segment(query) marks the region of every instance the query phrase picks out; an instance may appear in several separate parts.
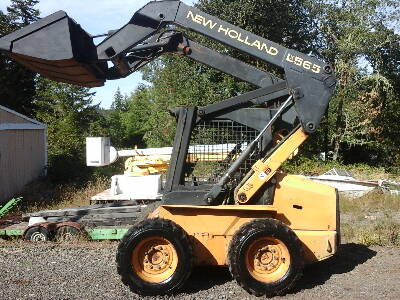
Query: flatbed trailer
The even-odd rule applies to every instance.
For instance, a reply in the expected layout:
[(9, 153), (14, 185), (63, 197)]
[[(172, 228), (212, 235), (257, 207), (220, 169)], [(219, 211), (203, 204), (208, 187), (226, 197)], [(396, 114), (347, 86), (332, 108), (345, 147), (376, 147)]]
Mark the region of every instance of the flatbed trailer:
[(0, 238), (21, 238), (32, 241), (41, 241), (60, 240), (77, 234), (84, 236), (90, 240), (120, 240), (131, 227), (146, 216), (150, 207), (157, 205), (157, 201), (121, 201), (117, 202), (54, 210), (46, 210), (30, 213), (17, 217), (4, 218), (0, 220)]

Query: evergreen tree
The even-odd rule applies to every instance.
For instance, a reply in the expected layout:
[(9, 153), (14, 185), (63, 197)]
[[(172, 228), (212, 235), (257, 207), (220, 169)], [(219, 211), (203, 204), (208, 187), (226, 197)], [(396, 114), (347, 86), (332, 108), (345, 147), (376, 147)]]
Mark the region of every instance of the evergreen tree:
[(58, 181), (66, 181), (83, 177), (89, 174), (90, 170), (85, 165), (85, 138), (88, 136), (108, 136), (108, 131), (104, 128), (106, 123), (102, 117), (98, 112), (98, 105), (92, 105), (92, 97), (94, 93), (90, 92), (89, 88), (80, 87), (68, 84), (59, 83), (40, 77), (37, 86), (37, 95), (35, 99), (37, 104), (36, 118), (48, 125), (48, 145), (49, 167), (49, 174), (52, 179)]
[(39, 11), (33, 7), (40, 2), (37, 0), (11, 0), (11, 6), (7, 7), (7, 11), (13, 25), (17, 28), (21, 28), (34, 22), (39, 19)]
[[(147, 137), (151, 132), (149, 127), (149, 120), (154, 118), (154, 111), (153, 104), (150, 99), (148, 94), (148, 90), (145, 86), (141, 85), (137, 89), (131, 96), (127, 104), (127, 109), (122, 114), (122, 124), (125, 131), (125, 146), (132, 147), (136, 146), (141, 147), (145, 147), (144, 137)], [(166, 120), (160, 118), (158, 127), (163, 127)]]
[(146, 130), (144, 124), (146, 124), (149, 112), (151, 114), (150, 105), (146, 96), (146, 89), (141, 85), (130, 98), (123, 96), (119, 88), (115, 93), (113, 102), (110, 110), (105, 113), (111, 139), (113, 145), (122, 148), (131, 148), (135, 146), (144, 146), (143, 139)]
[[(0, 54), (0, 104), (15, 110), (26, 115), (33, 116), (35, 106), (33, 100), (35, 93), (35, 78), (36, 74), (30, 70), (5, 56)], [(7, 9), (7, 15), (0, 11), (0, 36), (6, 35), (39, 19), (39, 11), (33, 7), (39, 2), (36, 0), (12, 0), (10, 5)]]
[(127, 141), (126, 133), (126, 129), (122, 121), (122, 114), (127, 108), (127, 103), (126, 96), (123, 96), (119, 88), (114, 95), (114, 100), (111, 106), (110, 110), (106, 111), (105, 115), (107, 120), (111, 141), (114, 146), (118, 147), (122, 147), (126, 145)]
[(123, 95), (122, 94), (119, 87), (118, 88), (114, 96), (114, 100), (110, 108), (114, 110), (125, 111), (127, 107), (127, 97)]

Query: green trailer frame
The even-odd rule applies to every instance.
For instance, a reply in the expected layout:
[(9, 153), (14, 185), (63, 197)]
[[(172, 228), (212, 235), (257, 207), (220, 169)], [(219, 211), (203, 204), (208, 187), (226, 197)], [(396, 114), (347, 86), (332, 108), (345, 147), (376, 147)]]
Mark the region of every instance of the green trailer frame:
[(18, 237), (23, 235), (24, 231), (25, 230), (17, 229), (0, 229), (0, 238), (3, 237)]
[(88, 234), (88, 235), (91, 240), (120, 240), (126, 233), (129, 229), (130, 228), (97, 228), (95, 229), (85, 229)]
[[(122, 239), (122, 238), (129, 229), (130, 228), (94, 228), (90, 229), (85, 229), (90, 240), (118, 240)], [(9, 238), (22, 238), (23, 235), (25, 231), (24, 229), (10, 229), (4, 228), (6, 229), (0, 229), (0, 238), (4, 237)]]

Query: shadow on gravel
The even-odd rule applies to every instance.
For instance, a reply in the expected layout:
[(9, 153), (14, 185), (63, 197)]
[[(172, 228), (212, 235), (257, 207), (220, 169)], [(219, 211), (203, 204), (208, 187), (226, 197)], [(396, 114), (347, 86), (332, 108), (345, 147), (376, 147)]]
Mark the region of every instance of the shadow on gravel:
[(192, 272), (192, 273), (184, 287), (182, 291), (184, 293), (189, 293), (187, 294), (195, 293), (200, 291), (209, 289), (212, 287), (225, 284), (227, 282), (233, 280), (228, 269), (224, 267), (195, 267)]
[(347, 273), (353, 270), (356, 266), (364, 263), (368, 260), (375, 256), (377, 252), (370, 249), (364, 245), (351, 243), (347, 244), (344, 244), (339, 247), (337, 254), (327, 260), (306, 266), (303, 273), (303, 277), (298, 282), (292, 291), (291, 294), (298, 292), (305, 289), (310, 289), (316, 286), (324, 284), (333, 275)]
[[(310, 289), (323, 284), (333, 275), (346, 273), (352, 271), (356, 266), (364, 263), (376, 255), (376, 252), (363, 245), (351, 243), (341, 245), (336, 255), (324, 261), (309, 265), (305, 267), (303, 275), (294, 288), (289, 294), (294, 294), (305, 289)], [(189, 279), (181, 292), (190, 294), (209, 289), (216, 286), (222, 285), (232, 280), (228, 268), (218, 267), (195, 267)]]

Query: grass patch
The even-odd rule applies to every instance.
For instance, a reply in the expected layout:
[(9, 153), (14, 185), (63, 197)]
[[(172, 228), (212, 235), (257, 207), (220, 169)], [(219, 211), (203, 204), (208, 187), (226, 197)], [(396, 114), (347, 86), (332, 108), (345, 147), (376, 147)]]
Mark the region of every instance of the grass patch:
[(369, 165), (363, 164), (345, 164), (339, 161), (323, 161), (317, 158), (313, 159), (301, 156), (298, 156), (291, 160), (286, 161), (283, 165), (284, 171), (291, 174), (299, 174), (307, 176), (315, 176), (320, 175), (324, 173), (333, 168), (344, 169), (350, 171), (356, 179), (363, 180), (372, 180), (385, 179), (389, 180), (400, 181), (400, 175), (387, 172), (384, 167), (374, 167)]
[(400, 196), (392, 195), (388, 193), (384, 193), (380, 191), (372, 191), (360, 197), (355, 199), (349, 199), (345, 197), (341, 197), (340, 202), (340, 209), (342, 213), (349, 213), (356, 214), (372, 212), (380, 211), (383, 212), (387, 212), (400, 211)]
[(363, 244), (367, 246), (377, 245), (384, 246), (400, 246), (400, 224), (397, 223), (390, 219), (385, 219), (378, 222), (374, 222), (369, 224), (358, 225), (346, 224), (342, 224), (342, 238), (344, 242), (353, 242), (359, 244)]
[(13, 213), (26, 213), (40, 210), (59, 209), (69, 207), (90, 205), (90, 197), (108, 188), (110, 184), (109, 179), (104, 177), (99, 177), (84, 184), (80, 183), (58, 184), (56, 185), (47, 180), (41, 180), (35, 181), (27, 185), (19, 196), (23, 196), (23, 200), (13, 209)]
[(342, 240), (345, 242), (352, 242), (362, 244), (369, 246), (373, 245), (390, 246), (400, 246), (400, 197), (375, 191), (373, 191), (357, 199), (349, 199), (342, 197), (340, 201), (340, 206), (342, 218), (341, 227)]

